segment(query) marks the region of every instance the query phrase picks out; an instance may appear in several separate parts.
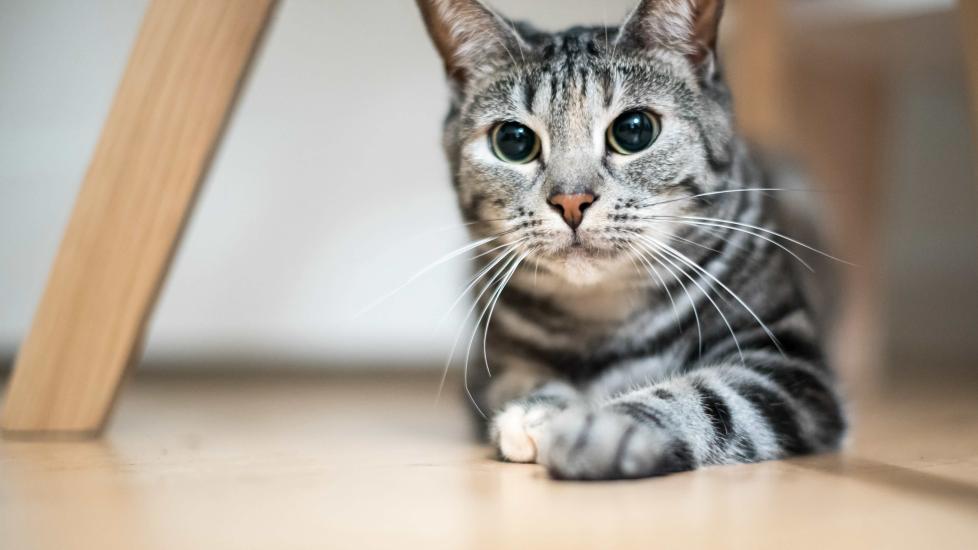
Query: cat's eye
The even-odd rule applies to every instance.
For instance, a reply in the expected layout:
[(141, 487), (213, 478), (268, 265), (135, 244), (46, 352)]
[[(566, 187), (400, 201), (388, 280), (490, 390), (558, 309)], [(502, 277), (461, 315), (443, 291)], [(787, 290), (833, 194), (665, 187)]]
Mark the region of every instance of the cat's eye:
[(504, 122), (495, 126), (490, 135), (490, 140), (494, 154), (502, 161), (517, 164), (525, 164), (536, 159), (540, 151), (540, 141), (538, 137), (531, 129), (524, 125), (516, 122)]
[(607, 129), (607, 141), (610, 148), (617, 153), (623, 155), (631, 155), (647, 149), (655, 141), (659, 134), (661, 126), (658, 117), (649, 112), (636, 110), (626, 112), (617, 117)]

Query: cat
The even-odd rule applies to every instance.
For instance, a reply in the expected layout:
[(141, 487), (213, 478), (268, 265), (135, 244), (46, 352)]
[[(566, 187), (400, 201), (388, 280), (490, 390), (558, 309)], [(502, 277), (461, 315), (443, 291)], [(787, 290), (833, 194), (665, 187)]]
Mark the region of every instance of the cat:
[(603, 480), (657, 476), (712, 465), (754, 462), (838, 449), (848, 427), (834, 374), (829, 368), (816, 311), (795, 266), (804, 260), (785, 245), (801, 244), (778, 232), (778, 208), (761, 169), (734, 128), (731, 99), (715, 50), (723, 0), (642, 0), (619, 27), (577, 27), (552, 34), (503, 18), (479, 0), (416, 0), (428, 31), (444, 63), (451, 99), (443, 137), (460, 211), (478, 245), (478, 281), (484, 284), (475, 304), (487, 324), (484, 340), (487, 373), (466, 372), (466, 386), (479, 410), (488, 412), (487, 434), (504, 461), (541, 464), (556, 479)]

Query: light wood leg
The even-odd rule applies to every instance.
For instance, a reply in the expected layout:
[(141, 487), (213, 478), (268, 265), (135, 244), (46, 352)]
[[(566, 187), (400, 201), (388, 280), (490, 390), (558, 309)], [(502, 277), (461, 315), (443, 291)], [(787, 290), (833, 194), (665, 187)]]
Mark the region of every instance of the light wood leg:
[(276, 0), (153, 0), (146, 14), (127, 67), (76, 202), (29, 333), (19, 351), (0, 422), (5, 434), (41, 433), (96, 434), (104, 425), (125, 369), (137, 358), (144, 330), (188, 214), (256, 46)]
[(729, 76), (734, 93), (738, 126), (741, 132), (752, 141), (774, 151), (783, 152), (789, 132), (785, 67), (787, 63), (785, 0), (742, 0), (729, 3), (738, 23), (733, 37), (734, 45), (725, 53), (730, 65)]
[(974, 0), (958, 0), (958, 11), (962, 41), (962, 46), (964, 50), (968, 74), (971, 84), (973, 121), (976, 134), (978, 134), (978, 3)]

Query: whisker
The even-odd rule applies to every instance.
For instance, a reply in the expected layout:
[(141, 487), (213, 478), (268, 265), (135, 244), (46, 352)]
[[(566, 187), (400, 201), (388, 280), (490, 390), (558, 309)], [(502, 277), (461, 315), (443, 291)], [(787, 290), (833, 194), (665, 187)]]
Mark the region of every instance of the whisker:
[[(736, 334), (727, 318), (724, 314), (722, 310), (706, 289), (693, 277), (685, 270), (681, 268), (675, 263), (663, 254), (653, 249), (648, 248), (648, 246), (661, 250), (661, 245), (657, 240), (638, 234), (639, 238), (646, 242), (646, 249), (657, 257), (673, 266), (701, 291), (706, 299), (711, 303), (719, 315), (722, 321), (730, 333), (740, 356), (742, 364), (745, 361), (742, 349), (737, 338)], [(710, 284), (711, 288), (714, 286)]]
[(748, 304), (736, 293), (711, 273), (700, 265), (669, 245), (660, 242), (661, 250), (666, 253), (670, 254), (712, 280), (723, 289), (743, 307), (755, 320), (783, 355), (784, 351), (780, 343), (773, 333)]
[[(664, 268), (677, 282), (685, 294), (690, 305), (694, 318), (697, 329), (699, 355), (702, 355), (703, 343), (703, 339), (701, 323), (699, 317), (696, 304), (691, 295), (688, 289), (680, 277), (667, 265), (660, 260), (656, 259), (656, 262)], [(686, 272), (683, 269), (682, 273), (686, 276)]]
[[(658, 234), (667, 238), (677, 240), (708, 251), (716, 253), (720, 253), (720, 251), (714, 248), (699, 242), (663, 231), (659, 231), (647, 226), (643, 226), (643, 228), (656, 232)], [(660, 221), (667, 221), (665, 220), (659, 220), (654, 217), (644, 218), (644, 219), (651, 222)], [(717, 235), (717, 237), (730, 244), (729, 239), (727, 239), (722, 236)]]
[(505, 287), (523, 260), (524, 260), (536, 249), (526, 251), (520, 259), (516, 263), (508, 275), (498, 286), (494, 296), (491, 299), (491, 305), (484, 327), (484, 332), (482, 345), (484, 362), (488, 376), (491, 377), (492, 375), (489, 365), (487, 351), (487, 340), (489, 327), (494, 310), (498, 302)]
[[(473, 301), (472, 305), (461, 322), (460, 327), (457, 332), (445, 364), (443, 374), (436, 397), (436, 403), (439, 401), (444, 388), (445, 381), (457, 348), (462, 335), (462, 329), (475, 310), (478, 306), (479, 301), (482, 297), (508, 268), (508, 267), (517, 256), (513, 255), (495, 272)], [(471, 392), (468, 386), (468, 373), (466, 368), (463, 372), (464, 387), (466, 394), (480, 415), (486, 418), (485, 414), (478, 405)]]
[(453, 302), (448, 310), (439, 320), (436, 325), (436, 329), (440, 327), (461, 301), (489, 271), (501, 262), (504, 258), (517, 249), (520, 243), (529, 238), (527, 237), (492, 249), (507, 248), (504, 252), (500, 254), (478, 272), (476, 274), (458, 297)]
[[(737, 227), (710, 222), (701, 222), (680, 220), (678, 223), (691, 226), (705, 228), (721, 228), (739, 232), (759, 238), (776, 246), (781, 249), (803, 265), (806, 269), (815, 274), (815, 269), (807, 262), (790, 249), (778, 242), (761, 234), (755, 233), (751, 231)], [(649, 218), (652, 221), (672, 221), (667, 219), (663, 219), (653, 220)]]
[[(485, 329), (488, 330), (488, 322), (496, 303), (506, 284), (527, 254), (524, 254), (508, 266), (504, 275), (499, 280), (494, 290), (490, 293), (485, 305), (479, 317), (476, 322), (466, 350), (466, 366), (468, 361), (475, 338), (483, 319), (486, 319)], [(485, 359), (487, 374), (491, 379), (492, 375), (486, 356)], [(487, 319), (487, 311), (489, 316)]]
[(666, 216), (680, 219), (725, 224), (752, 229), (780, 238), (809, 250), (825, 257), (855, 268), (855, 264), (836, 257), (826, 252), (800, 241), (778, 232), (756, 225), (717, 218), (694, 216)]
[(643, 268), (639, 266), (636, 260), (639, 255), (638, 251), (629, 243), (625, 242), (626, 245), (630, 248), (631, 252), (626, 254), (626, 256), (630, 261), (635, 269), (638, 276), (638, 279), (644, 283), (647, 279), (648, 274), (647, 269), (643, 272)]
[(496, 235), (480, 239), (474, 242), (470, 243), (443, 256), (411, 276), (408, 280), (389, 292), (376, 299), (354, 315), (354, 319), (361, 317), (411, 284), (434, 269), (459, 257), (474, 249), (494, 241), (506, 235), (515, 231), (515, 229), (511, 229)]
[[(466, 349), (465, 358), (463, 365), (463, 385), (466, 394), (478, 413), (485, 419), (489, 418), (479, 406), (471, 392), (468, 381), (469, 377), (468, 365), (471, 354), (472, 343), (484, 316), (486, 312), (487, 304), (474, 324), (473, 331)], [(505, 282), (519, 264), (520, 259), (513, 255), (513, 260), (507, 263), (493, 278), (483, 289), (473, 302), (473, 306), (465, 317), (466, 321), (478, 304), (480, 300), (485, 293), (496, 281), (504, 281), (499, 284), (505, 284)], [(458, 339), (461, 335), (461, 327), (453, 345), (452, 352), (449, 358), (449, 362), (454, 354)]]
[[(677, 327), (681, 329), (681, 321), (677, 305), (672, 295), (672, 294), (664, 280), (659, 273), (643, 255), (639, 254), (639, 258), (647, 267), (647, 271), (651, 276), (654, 272), (654, 276), (657, 278), (662, 289), (666, 292), (672, 306), (676, 321)], [(633, 247), (632, 243), (627, 243), (629, 247), (632, 247), (635, 252), (639, 253), (639, 251)]]
[[(711, 227), (703, 226), (702, 229), (714, 237), (721, 241), (726, 245), (741, 251), (745, 251), (748, 249), (743, 245), (735, 243), (734, 241), (723, 232)], [(711, 247), (705, 247), (712, 252), (719, 252), (719, 251)], [(682, 239), (692, 244), (694, 243), (699, 244), (689, 239)], [(655, 219), (650, 221), (656, 221)], [(704, 246), (701, 243), (700, 246)]]
[(649, 208), (657, 206), (676, 202), (692, 200), (698, 198), (727, 194), (751, 192), (790, 192), (794, 191), (807, 192), (813, 192), (818, 191), (813, 189), (795, 188), (777, 188), (757, 187), (755, 188), (750, 188), (728, 189), (708, 192), (692, 195), (657, 201), (649, 203), (640, 203), (636, 206), (640, 208)]
[(477, 220), (469, 222), (455, 223), (432, 228), (424, 229), (403, 238), (396, 239), (397, 244), (404, 245), (430, 236), (439, 233), (455, 229), (465, 229), (477, 225), (512, 221), (513, 218), (496, 218), (492, 219)]

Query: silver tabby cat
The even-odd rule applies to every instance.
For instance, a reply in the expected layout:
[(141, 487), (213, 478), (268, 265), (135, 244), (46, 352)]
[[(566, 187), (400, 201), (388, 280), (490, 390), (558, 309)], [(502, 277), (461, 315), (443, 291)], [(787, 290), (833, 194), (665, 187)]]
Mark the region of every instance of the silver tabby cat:
[(786, 245), (793, 241), (777, 231), (777, 214), (762, 175), (734, 128), (730, 95), (714, 53), (723, 0), (643, 0), (619, 28), (593, 27), (548, 34), (503, 18), (477, 0), (417, 0), (428, 29), (445, 65), (453, 98), (443, 137), (461, 210), (480, 246), (478, 281), (488, 281), (476, 300), (484, 322), (492, 321), (485, 336), (485, 356), (494, 376), (469, 367), (466, 381), (479, 408), (490, 413), (488, 432), (504, 460), (541, 463), (557, 479), (607, 479), (655, 476), (715, 464), (744, 463), (836, 449), (847, 426), (823, 349), (814, 310), (795, 267), (802, 260)]

